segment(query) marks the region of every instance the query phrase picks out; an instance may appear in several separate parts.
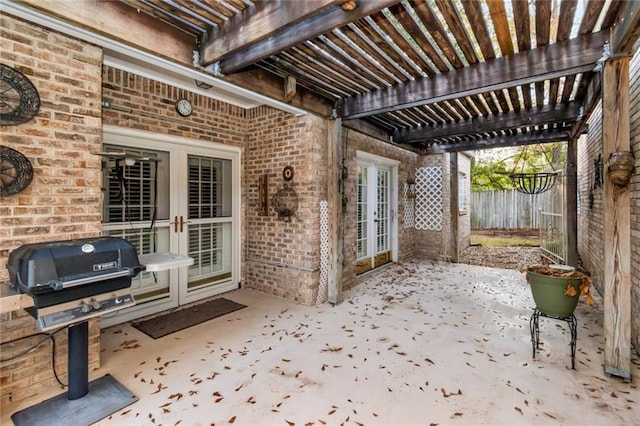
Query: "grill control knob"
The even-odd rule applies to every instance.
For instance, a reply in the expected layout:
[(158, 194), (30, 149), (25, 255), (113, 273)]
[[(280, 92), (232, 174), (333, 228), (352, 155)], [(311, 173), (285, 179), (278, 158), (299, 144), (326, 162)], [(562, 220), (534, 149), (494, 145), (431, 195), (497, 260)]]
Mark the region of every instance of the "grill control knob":
[(94, 301), (91, 303), (91, 307), (96, 310), (102, 309), (101, 308), (102, 304), (98, 301)]
[(83, 313), (88, 313), (92, 310), (92, 306), (89, 304), (83, 304), (81, 307), (82, 314)]
[(114, 299), (114, 303), (117, 305), (118, 304), (120, 304), (124, 301), (120, 298), (118, 297)]

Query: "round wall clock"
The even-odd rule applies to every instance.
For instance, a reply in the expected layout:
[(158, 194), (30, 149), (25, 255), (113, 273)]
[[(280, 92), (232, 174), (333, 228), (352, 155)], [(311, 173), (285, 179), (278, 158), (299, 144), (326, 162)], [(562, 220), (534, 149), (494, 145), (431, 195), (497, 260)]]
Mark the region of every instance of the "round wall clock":
[(40, 98), (37, 90), (31, 81), (21, 73), (15, 69), (4, 64), (0, 64), (0, 125), (4, 126), (24, 123), (29, 121), (38, 113), (40, 106)]
[(294, 175), (294, 171), (292, 166), (285, 166), (282, 173), (284, 180), (289, 181), (293, 179)]
[(185, 117), (189, 116), (193, 112), (193, 108), (191, 102), (186, 99), (181, 99), (177, 101), (175, 106), (177, 111), (179, 115)]
[(21, 153), (11, 148), (0, 145), (0, 197), (8, 196), (16, 194), (27, 188), (33, 179), (33, 170), (30, 161)]

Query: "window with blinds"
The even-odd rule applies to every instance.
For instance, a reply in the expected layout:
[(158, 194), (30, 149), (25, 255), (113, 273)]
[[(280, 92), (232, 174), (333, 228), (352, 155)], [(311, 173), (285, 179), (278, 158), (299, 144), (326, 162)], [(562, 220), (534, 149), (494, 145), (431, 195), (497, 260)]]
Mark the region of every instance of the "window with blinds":
[(154, 219), (167, 219), (169, 214), (168, 197), (168, 153), (157, 151), (152, 151), (112, 145), (104, 145), (104, 151), (110, 151), (131, 153), (135, 163), (131, 165), (123, 158), (104, 158), (103, 163), (103, 179), (105, 195), (103, 206), (103, 217), (105, 222), (109, 223), (150, 221)]
[(189, 181), (188, 186), (189, 196), (188, 209), (189, 219), (213, 218), (218, 217), (231, 217), (231, 160), (216, 159), (207, 157), (202, 157), (190, 155), (188, 161), (188, 171)]

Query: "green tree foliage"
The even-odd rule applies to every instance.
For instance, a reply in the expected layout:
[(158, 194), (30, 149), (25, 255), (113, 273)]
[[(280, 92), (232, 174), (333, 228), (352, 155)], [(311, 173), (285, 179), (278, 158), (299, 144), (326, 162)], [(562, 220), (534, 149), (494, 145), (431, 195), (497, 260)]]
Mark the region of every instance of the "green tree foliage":
[(481, 191), (504, 190), (513, 188), (509, 174), (514, 173), (531, 173), (561, 171), (566, 159), (566, 143), (559, 142), (540, 145), (535, 145), (489, 150), (490, 152), (481, 154), (477, 153), (471, 164), (471, 175), (472, 191), (476, 192)]

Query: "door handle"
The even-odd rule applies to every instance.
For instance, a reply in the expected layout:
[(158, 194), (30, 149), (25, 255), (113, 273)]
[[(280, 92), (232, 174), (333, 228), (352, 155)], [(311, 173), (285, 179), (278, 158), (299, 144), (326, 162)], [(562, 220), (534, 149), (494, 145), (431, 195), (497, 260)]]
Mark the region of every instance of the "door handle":
[(184, 229), (184, 224), (185, 222), (183, 217), (181, 214), (180, 219), (180, 232), (182, 233)]
[(172, 223), (174, 226), (174, 233), (177, 233), (178, 231), (178, 216), (175, 216), (174, 218), (174, 222)]

